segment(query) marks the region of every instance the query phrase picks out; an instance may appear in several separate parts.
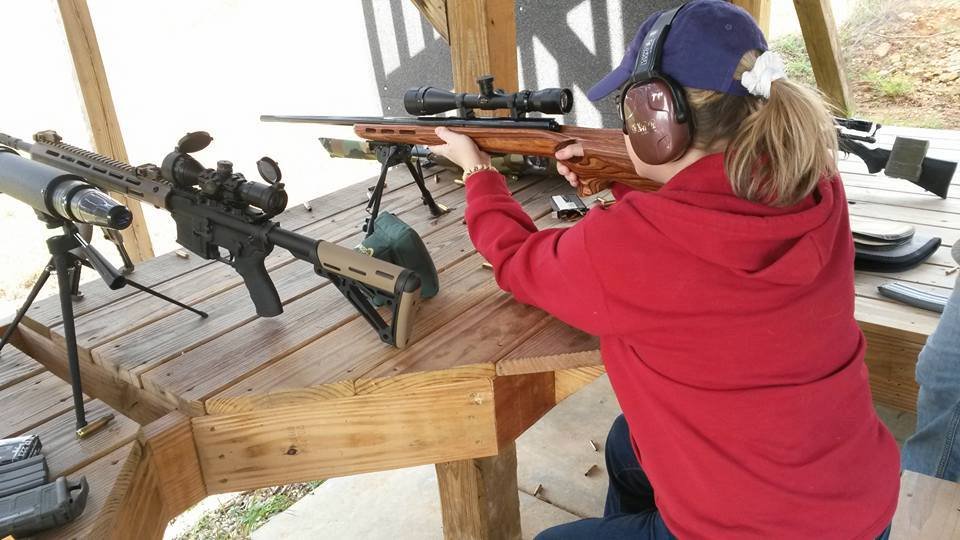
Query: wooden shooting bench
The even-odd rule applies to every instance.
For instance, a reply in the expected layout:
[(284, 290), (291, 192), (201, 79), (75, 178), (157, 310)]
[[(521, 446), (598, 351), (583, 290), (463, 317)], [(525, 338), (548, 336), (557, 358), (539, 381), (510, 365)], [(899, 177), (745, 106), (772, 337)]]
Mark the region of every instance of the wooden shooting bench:
[[(448, 170), (430, 175), (427, 183), (438, 202), (452, 209), (448, 215), (432, 218), (405, 171), (391, 171), (383, 208), (397, 214), (421, 234), (441, 274), (441, 294), (423, 303), (415, 325), (415, 342), (403, 351), (385, 346), (334, 287), (280, 249), (271, 254), (266, 264), (285, 304), (285, 313), (272, 319), (258, 318), (239, 276), (227, 265), (172, 253), (138, 265), (134, 278), (211, 314), (207, 320), (129, 288), (109, 292), (99, 279), (83, 286), (84, 299), (74, 304), (85, 393), (145, 427), (138, 433), (122, 418), (115, 422), (110, 446), (94, 453), (128, 459), (118, 478), (132, 485), (118, 501), (112, 487), (96, 486), (97, 498), (113, 494), (109, 522), (125, 525), (95, 529), (115, 535), (138, 530), (138, 537), (159, 537), (167, 521), (207, 495), (436, 462), (445, 534), (448, 538), (519, 538), (519, 518), (514, 440), (559, 401), (602, 373), (597, 341), (554, 320), (540, 310), (519, 304), (500, 290), (472, 246), (463, 223), (464, 191)], [(914, 409), (917, 391), (913, 372), (917, 354), (938, 316), (879, 297), (875, 286), (888, 279), (908, 281), (919, 287), (946, 292), (953, 282), (949, 246), (960, 238), (960, 190), (946, 201), (924, 193), (907, 182), (866, 175), (862, 163), (845, 159), (841, 164), (853, 214), (911, 222), (921, 231), (942, 236), (945, 245), (926, 264), (897, 275), (861, 274), (857, 276), (857, 316), (869, 339), (868, 357), (875, 400), (904, 409)], [(279, 217), (285, 228), (353, 247), (360, 241), (368, 180), (312, 201), (310, 211), (298, 205)], [(59, 376), (67, 373), (56, 297), (34, 304), (14, 343)], [(509, 182), (514, 195), (541, 228), (561, 225), (550, 212), (548, 196), (569, 189), (559, 178), (530, 175)], [(58, 404), (56, 421), (69, 428), (69, 400)], [(930, 139), (935, 148), (955, 146), (956, 133)], [(75, 443), (62, 437), (62, 446), (72, 453)], [(14, 397), (10, 407), (20, 407), (25, 398)], [(33, 429), (24, 423), (10, 434)], [(60, 385), (46, 372), (47, 384)]]

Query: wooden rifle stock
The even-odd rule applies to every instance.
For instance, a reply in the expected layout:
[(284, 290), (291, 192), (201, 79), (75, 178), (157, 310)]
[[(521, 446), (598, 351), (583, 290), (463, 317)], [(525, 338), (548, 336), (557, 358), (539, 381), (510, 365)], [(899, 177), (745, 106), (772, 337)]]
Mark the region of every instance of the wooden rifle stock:
[[(612, 182), (618, 182), (637, 189), (648, 191), (659, 189), (661, 184), (638, 176), (627, 154), (621, 131), (613, 129), (580, 127), (562, 125), (559, 131), (525, 128), (449, 127), (452, 131), (470, 136), (481, 150), (488, 153), (517, 154), (553, 158), (557, 151), (571, 144), (580, 143), (585, 151), (583, 157), (563, 161), (580, 179), (579, 196), (589, 196), (608, 188)], [(434, 133), (437, 126), (393, 123), (388, 124), (358, 123), (354, 125), (354, 132), (361, 138), (374, 141), (410, 144), (438, 145), (445, 143)]]

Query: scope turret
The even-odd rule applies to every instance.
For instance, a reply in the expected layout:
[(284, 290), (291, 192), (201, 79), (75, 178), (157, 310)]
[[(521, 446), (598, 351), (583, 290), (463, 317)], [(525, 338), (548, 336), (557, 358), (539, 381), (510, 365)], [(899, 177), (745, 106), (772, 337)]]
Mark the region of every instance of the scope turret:
[(437, 114), (456, 109), (462, 117), (474, 117), (473, 110), (509, 110), (512, 118), (523, 118), (527, 113), (536, 112), (548, 114), (565, 114), (571, 110), (573, 101), (571, 90), (564, 88), (551, 88), (539, 90), (524, 90), (513, 94), (493, 89), (493, 77), (485, 76), (478, 79), (480, 93), (455, 93), (442, 89), (426, 86), (408, 90), (404, 96), (404, 107), (409, 114), (420, 116)]

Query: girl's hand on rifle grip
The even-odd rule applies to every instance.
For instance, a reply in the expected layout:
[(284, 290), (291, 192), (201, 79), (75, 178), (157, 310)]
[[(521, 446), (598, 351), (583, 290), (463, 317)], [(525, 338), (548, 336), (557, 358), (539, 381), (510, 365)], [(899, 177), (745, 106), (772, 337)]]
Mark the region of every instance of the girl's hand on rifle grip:
[(490, 165), (491, 161), (488, 154), (479, 150), (474, 141), (468, 136), (454, 132), (445, 127), (438, 127), (435, 131), (436, 135), (446, 144), (430, 146), (430, 151), (448, 159), (466, 171), (480, 165)]
[(570, 170), (562, 161), (576, 157), (580, 157), (584, 156), (583, 146), (579, 143), (575, 143), (562, 148), (555, 153), (555, 157), (557, 160), (557, 169), (558, 173), (565, 177), (572, 187), (576, 188), (580, 185), (578, 175)]

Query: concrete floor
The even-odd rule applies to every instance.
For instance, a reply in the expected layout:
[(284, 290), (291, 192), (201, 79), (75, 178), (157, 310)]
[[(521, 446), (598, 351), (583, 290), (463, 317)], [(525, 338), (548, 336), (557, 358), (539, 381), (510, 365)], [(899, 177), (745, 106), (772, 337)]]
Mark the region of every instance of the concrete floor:
[[(530, 538), (547, 527), (602, 513), (606, 484), (603, 454), (603, 446), (609, 426), (619, 413), (619, 407), (605, 375), (561, 403), (517, 440), (518, 481), (523, 538)], [(252, 534), (253, 540), (288, 539), (360, 538), (374, 540), (441, 539), (442, 533), (438, 488), (433, 465), (331, 479), (284, 512), (274, 517)], [(880, 415), (900, 442), (914, 430), (916, 415), (878, 406)], [(542, 486), (538, 497), (532, 496), (538, 486)], [(596, 443), (599, 451), (594, 451), (590, 441)], [(594, 466), (589, 476), (584, 474)]]

